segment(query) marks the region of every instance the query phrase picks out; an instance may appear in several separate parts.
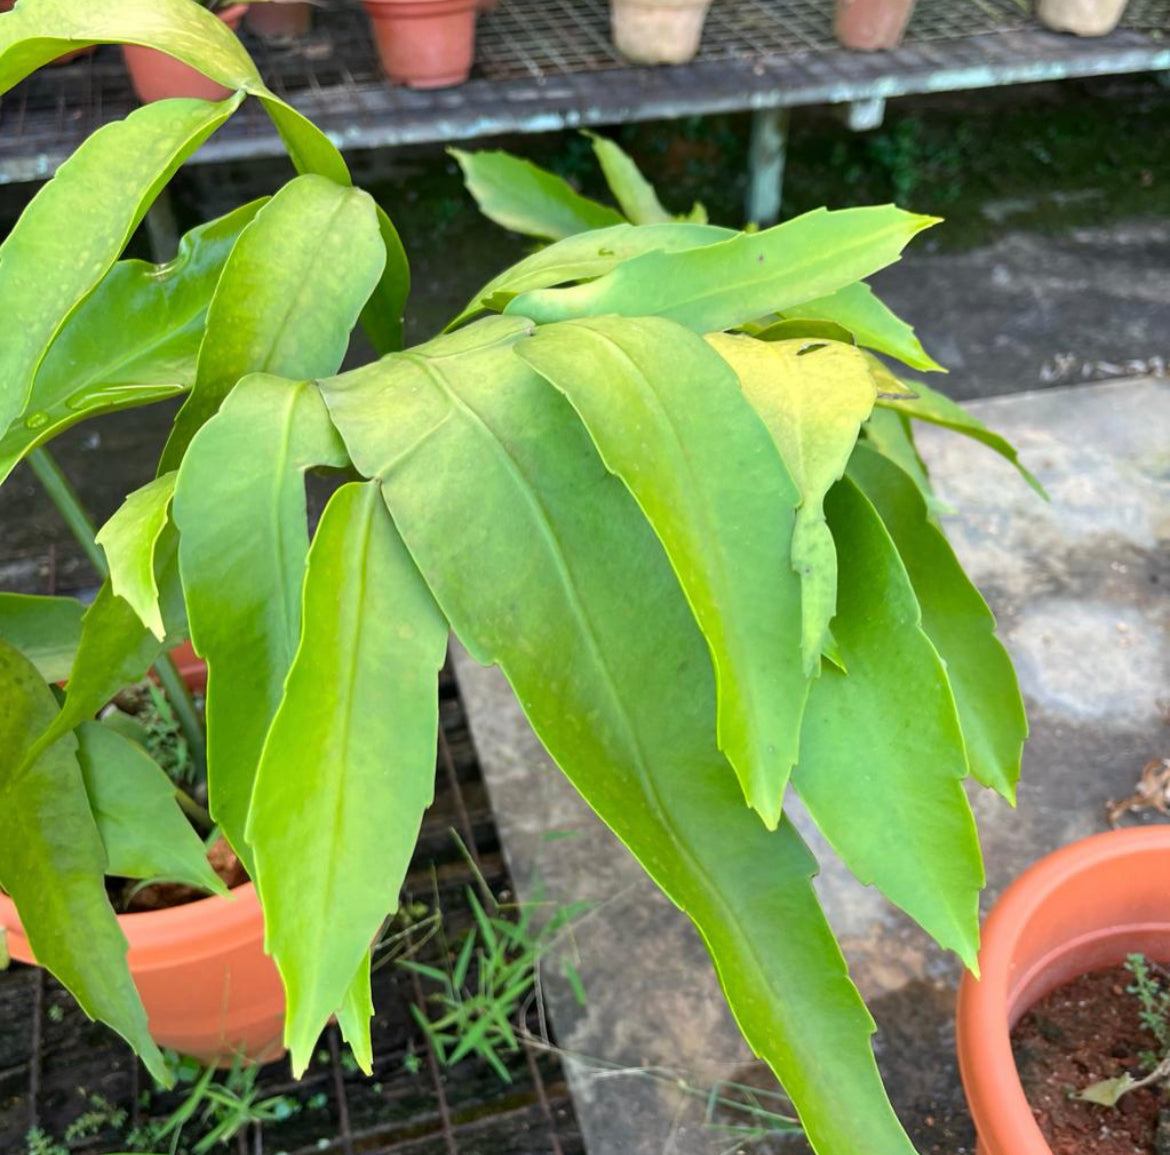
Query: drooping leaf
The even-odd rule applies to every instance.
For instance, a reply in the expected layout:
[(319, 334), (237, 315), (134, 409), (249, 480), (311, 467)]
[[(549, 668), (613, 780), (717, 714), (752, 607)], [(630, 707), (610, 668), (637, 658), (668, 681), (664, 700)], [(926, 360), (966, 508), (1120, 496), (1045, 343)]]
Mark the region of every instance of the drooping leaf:
[(36, 374), (30, 400), (0, 441), (0, 484), (26, 453), (89, 417), (150, 403), (180, 393), (192, 385), (207, 306), (225, 261), (240, 232), (264, 202), (260, 199), (190, 231), (180, 241), (177, 257), (162, 266), (137, 260), (120, 260), (66, 322)]
[(862, 427), (864, 441), (893, 462), (912, 479), (926, 502), (932, 518), (953, 512), (952, 508), (937, 496), (930, 481), (929, 472), (917, 450), (909, 417), (891, 410), (875, 406), (870, 418)]
[(342, 1003), (335, 1012), (338, 1025), (345, 1041), (349, 1046), (360, 1069), (367, 1075), (372, 1073), (373, 1057), (370, 1025), (374, 1012), (371, 983), (371, 957), (368, 951), (359, 964)]
[(524, 292), (601, 276), (623, 261), (646, 252), (690, 249), (736, 236), (734, 231), (713, 226), (680, 223), (636, 227), (623, 223), (611, 227), (578, 233), (539, 250), (518, 262), (487, 283), (446, 329), (453, 329), (486, 309), (501, 311), (513, 297)]
[(376, 205), (377, 218), (386, 258), (381, 278), (363, 309), (360, 317), (361, 323), (377, 354), (381, 356), (401, 349), (403, 344), (403, 318), (411, 284), (409, 266), (400, 237), (390, 218), (380, 205)]
[(732, 328), (771, 312), (780, 312), (829, 294), (896, 261), (905, 245), (921, 230), (937, 222), (935, 218), (914, 215), (890, 206), (811, 212), (758, 233), (741, 233), (726, 241), (692, 250), (671, 253), (651, 252), (625, 262), (593, 281), (569, 288), (535, 290), (521, 294), (508, 304), (506, 312), (544, 323), (589, 315), (665, 316), (702, 333)]
[(227, 895), (227, 890), (208, 862), (205, 846), (176, 803), (174, 784), (144, 749), (110, 727), (97, 722), (85, 722), (76, 730), (79, 762), (91, 808), (106, 851), (108, 875), (135, 879), (160, 878)]
[(654, 189), (641, 173), (632, 158), (613, 141), (593, 133), (586, 132), (607, 183), (625, 217), (634, 225), (643, 225), (667, 223), (673, 219), (671, 214), (662, 206)]
[(35, 666), (44, 682), (59, 682), (68, 677), (81, 636), (83, 607), (76, 599), (59, 596), (50, 597), (0, 592), (0, 638), (18, 651)]
[(379, 281), (386, 259), (376, 208), (368, 193), (308, 174), (291, 180), (262, 208), (241, 235), (226, 264), (210, 306), (194, 386), (176, 421), (159, 470), (176, 469), (194, 433), (213, 415), (240, 378), (255, 371), (296, 379), (330, 375), (340, 367), (353, 327)]
[[(911, 418), (937, 425), (962, 434), (989, 447), (1013, 464), (1028, 483), (1041, 497), (1048, 498), (1042, 485), (1020, 461), (1015, 447), (950, 398), (919, 381), (901, 382), (876, 358), (869, 357), (871, 369), (879, 385), (879, 405)], [(883, 387), (887, 379), (893, 379), (894, 385), (914, 395), (896, 396), (891, 390)]]
[(469, 152), (449, 148), (448, 153), (460, 164), (466, 186), (484, 215), (506, 229), (538, 238), (557, 240), (581, 232), (622, 223), (623, 218), (617, 211), (579, 194), (562, 178), (527, 161), (502, 151)]
[(942, 660), (921, 627), (919, 608), (906, 571), (873, 506), (849, 479), (833, 487), (826, 504), (841, 558), (840, 605), (833, 631), (849, 674), (826, 667), (810, 693), (794, 785), (824, 835), (860, 882), (874, 885), (974, 970), (978, 945), (978, 896), (984, 880), (975, 823), (961, 782), (966, 772), (962, 734)]
[[(257, 773), (247, 828), (266, 919), (266, 945), (281, 973), (288, 999), (285, 1035), (296, 1077), (310, 1063), (318, 1036), (334, 1010), (342, 1004), (382, 922), (395, 909), (425, 811), (433, 798), (438, 715), (437, 678), (446, 653), (447, 625), (399, 537), (375, 483), (351, 483), (336, 491), (326, 508), (308, 555), (301, 638)], [(368, 1053), (368, 1019), (359, 1036), (362, 1053)]]
[(217, 413), (194, 437), (180, 467), (172, 514), (181, 532), (180, 561), (194, 647), (209, 665), (206, 705), (210, 809), (232, 846), (251, 871), (251, 856), (244, 834), (254, 778), (268, 726), (277, 707), (300, 634), (301, 590), (308, 548), (304, 473), (314, 465), (344, 466), (346, 458), (316, 390), (311, 385), (259, 374), (241, 380)]
[(942, 658), (956, 700), (971, 776), (1014, 802), (1022, 749), (1028, 728), (1016, 676), (1008, 654), (995, 636), (995, 619), (978, 590), (971, 584), (942, 532), (931, 521), (927, 505), (913, 480), (881, 453), (863, 442), (856, 447), (848, 472), (875, 507), (895, 545), (908, 574), (922, 613), (922, 626)]
[[(35, 196), (0, 247), (0, 316), (4, 317), (5, 334), (0, 346), (0, 430), (5, 430), (25, 408), (46, 349), (71, 314), (112, 267), (153, 200), (177, 168), (232, 114), (241, 99), (235, 96), (221, 103), (190, 101), (150, 105), (132, 112), (126, 119), (103, 126), (86, 139)], [(42, 420), (32, 413), (25, 421), (34, 420), (34, 432)], [(5, 23), (20, 17), (17, 9), (5, 18)], [(38, 4), (21, 5), (21, 10), (37, 10)], [(0, 27), (0, 52), (6, 31)]]
[(102, 1020), (124, 1037), (143, 1059), (152, 1075), (166, 1086), (173, 1082), (160, 1052), (147, 1031), (146, 1016), (126, 964), (126, 943), (103, 887), (106, 856), (90, 807), (77, 759), (77, 738), (67, 733), (29, 764), (26, 757), (37, 735), (49, 728), (57, 711), (55, 699), (35, 667), (7, 643), (0, 640), (0, 694), (5, 706), (0, 712), (0, 886), (14, 901), (35, 957), (67, 987), (90, 1017)]
[(165, 638), (165, 629), (159, 599), (159, 590), (156, 575), (156, 561), (159, 545), (168, 524), (170, 506), (178, 474), (173, 471), (164, 474), (130, 494), (97, 534), (96, 541), (105, 551), (113, 593), (128, 602), (142, 621), (160, 642)]
[(830, 487), (843, 474), (861, 427), (874, 406), (875, 389), (863, 355), (851, 344), (799, 341), (762, 342), (746, 336), (712, 334), (707, 340), (732, 366), (748, 399), (766, 425), (799, 491), (800, 501), (792, 537), (791, 564), (801, 578), (802, 620), (801, 649), (806, 673), (816, 673), (836, 607), (837, 551), (824, 517), (823, 500)]
[(747, 800), (773, 830), (779, 822), (785, 785), (799, 750), (800, 722), (808, 689), (798, 642), (801, 618), (801, 582), (789, 563), (798, 492), (768, 433), (741, 393), (735, 371), (699, 337), (664, 319), (598, 318), (543, 327), (516, 348), (520, 355), (568, 398), (587, 428), (607, 467), (625, 482), (663, 544), (711, 650), (718, 688), (719, 744), (737, 772)]
[(892, 356), (918, 370), (946, 372), (944, 368), (926, 353), (911, 326), (899, 318), (876, 296), (868, 285), (859, 281), (821, 299), (784, 309), (784, 318), (827, 321), (838, 324), (853, 334), (858, 344)]
[(510, 346), (528, 331), (523, 322), (501, 318), (478, 322), (453, 336), (320, 384), (358, 469), (380, 480), (396, 524), (443, 611), (468, 649), (482, 662), (499, 662), (540, 738), (567, 775), (671, 898), (692, 917), (705, 938), (738, 1021), (752, 1047), (771, 1064), (798, 1106), (814, 1147), (824, 1155), (911, 1155), (912, 1149), (885, 1098), (867, 1038), (873, 1025), (847, 975), (844, 963), (808, 883), (816, 865), (787, 820), (771, 833), (745, 805), (730, 767), (715, 746), (715, 691), (709, 655), (662, 548), (620, 479), (608, 474), (569, 404), (516, 357)]
[(741, 331), (760, 340), (769, 341), (802, 339), (806, 340), (810, 339), (836, 341), (848, 344), (856, 344), (853, 333), (833, 322), (813, 320), (791, 319), (793, 320), (776, 320), (766, 324), (760, 323), (749, 323), (739, 327)]

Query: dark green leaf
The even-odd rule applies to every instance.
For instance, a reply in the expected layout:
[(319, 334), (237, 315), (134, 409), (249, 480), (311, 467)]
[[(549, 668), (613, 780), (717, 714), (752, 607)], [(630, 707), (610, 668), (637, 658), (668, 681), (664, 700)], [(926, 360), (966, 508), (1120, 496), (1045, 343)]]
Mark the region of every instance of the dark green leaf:
[(196, 650), (209, 663), (206, 706), (210, 810), (238, 855), (251, 867), (251, 857), (244, 835), (256, 766), (300, 636), (301, 591), (308, 547), (304, 474), (312, 465), (345, 465), (345, 455), (313, 385), (259, 374), (244, 379), (230, 394), (218, 414), (197, 433), (181, 465), (172, 511), (181, 533), (180, 556), (192, 637)]
[(773, 830), (780, 819), (784, 788), (799, 751), (800, 721), (808, 688), (797, 643), (801, 620), (801, 583), (789, 562), (798, 492), (765, 427), (742, 394), (734, 370), (699, 337), (667, 320), (610, 317), (547, 326), (516, 347), (520, 355), (568, 398), (587, 428), (607, 467), (626, 483), (663, 544), (712, 652), (719, 693), (719, 744), (737, 772), (747, 800)]
[(922, 625), (944, 662), (957, 705), (966, 748), (969, 772), (980, 782), (1014, 802), (1027, 723), (1012, 662), (995, 635), (995, 619), (977, 589), (969, 581), (942, 532), (930, 520), (927, 505), (913, 480), (878, 451), (863, 443), (856, 448), (848, 472), (878, 511), (903, 561), (922, 612)]
[(280, 968), (288, 998), (285, 1038), (297, 1077), (308, 1065), (321, 1030), (345, 995), (383, 920), (393, 911), (416, 843), (424, 811), (433, 799), (438, 714), (436, 677), (446, 655), (447, 625), (397, 534), (375, 482), (339, 488), (326, 507), (308, 556), (300, 643), (266, 741), (256, 779), (246, 831), (266, 918), (266, 947)]
[(133, 879), (161, 878), (225, 895), (228, 891), (208, 863), (206, 849), (176, 801), (174, 784), (145, 750), (107, 725), (88, 721), (77, 728), (78, 758), (90, 804), (106, 851), (108, 874)]
[(255, 371), (296, 379), (330, 375), (340, 367), (354, 325), (378, 283), (387, 258), (374, 202), (365, 192), (308, 174), (286, 184), (258, 213), (242, 233), (225, 266), (207, 313), (206, 334), (199, 355), (195, 385), (177, 418), (159, 470), (176, 469), (193, 435), (216, 411), (240, 378)]
[(875, 407), (870, 419), (862, 427), (865, 442), (893, 462), (912, 479), (926, 502), (932, 518), (954, 511), (936, 495), (930, 481), (928, 469), (918, 452), (914, 439), (910, 418), (892, 410)]
[(508, 304), (506, 312), (544, 322), (614, 313), (630, 316), (662, 315), (703, 333), (731, 328), (772, 312), (780, 312), (829, 294), (896, 261), (914, 235), (937, 221), (888, 206), (833, 211), (817, 210), (761, 232), (743, 233), (723, 242), (688, 251), (647, 253), (626, 262), (594, 281), (570, 288), (536, 290), (521, 294)]
[[(0, 345), (0, 430), (7, 430), (12, 420), (25, 410), (45, 351), (71, 314), (112, 267), (155, 197), (181, 163), (234, 112), (241, 97), (215, 104), (199, 101), (154, 104), (137, 110), (124, 120), (105, 125), (88, 137), (35, 196), (0, 247), (0, 316), (4, 317), (5, 339)], [(39, 4), (27, 4), (5, 17), (4, 24), (19, 19), (21, 11), (37, 11)], [(33, 433), (48, 421), (31, 412), (24, 423), (33, 422)], [(0, 53), (6, 29), (0, 26)]]
[(913, 328), (900, 319), (876, 296), (868, 285), (859, 282), (843, 288), (829, 296), (785, 309), (784, 316), (790, 319), (818, 320), (836, 323), (852, 333), (859, 344), (889, 355), (916, 369), (946, 372), (943, 368), (926, 353), (918, 339)]
[(138, 1052), (156, 1079), (168, 1086), (172, 1081), (163, 1058), (147, 1031), (146, 1016), (126, 964), (126, 943), (103, 887), (106, 856), (89, 804), (77, 759), (77, 740), (68, 733), (29, 764), (26, 758), (36, 737), (50, 727), (57, 712), (56, 701), (34, 666), (6, 643), (0, 641), (0, 694), (6, 707), (0, 711), (0, 886), (14, 900), (34, 954), (71, 992), (88, 1015), (109, 1024)]
[(581, 232), (621, 223), (623, 218), (616, 210), (580, 195), (564, 179), (533, 164), (502, 151), (467, 152), (456, 149), (448, 149), (463, 171), (465, 183), (484, 215), (503, 227), (525, 235), (555, 240)]
[(242, 228), (251, 220), (263, 201), (256, 201), (187, 233), (180, 241), (177, 257), (163, 266), (137, 260), (119, 261), (68, 320), (38, 370), (29, 402), (0, 441), (0, 484), (25, 454), (88, 417), (145, 404), (177, 394), (192, 386), (207, 307), (224, 263)]
[(708, 651), (661, 547), (621, 480), (607, 473), (569, 404), (523, 364), (510, 347), (528, 330), (522, 321), (486, 320), (414, 351), (322, 383), (331, 412), (361, 472), (378, 478), (404, 540), (464, 644), (482, 661), (500, 663), (538, 735), (574, 783), (674, 901), (694, 919), (707, 942), (736, 1016), (753, 1049), (770, 1063), (798, 1105), (815, 1148), (824, 1155), (911, 1155), (912, 1149), (885, 1098), (867, 1038), (872, 1026), (809, 885), (816, 865), (787, 820), (771, 833), (747, 807), (729, 765), (716, 748), (715, 688)]
[(0, 638), (19, 651), (33, 664), (46, 682), (60, 682), (68, 677), (81, 636), (83, 606), (73, 598), (0, 593)]
[(969, 967), (975, 968), (979, 934), (978, 899), (984, 876), (975, 825), (962, 783), (966, 770), (962, 734), (945, 667), (922, 627), (919, 607), (899, 555), (872, 505), (848, 478), (834, 487), (826, 503), (831, 527), (842, 560), (834, 634), (849, 674), (826, 667), (809, 695), (799, 762), (792, 781), (826, 838), (861, 882), (874, 886), (914, 918), (944, 947), (955, 950)]

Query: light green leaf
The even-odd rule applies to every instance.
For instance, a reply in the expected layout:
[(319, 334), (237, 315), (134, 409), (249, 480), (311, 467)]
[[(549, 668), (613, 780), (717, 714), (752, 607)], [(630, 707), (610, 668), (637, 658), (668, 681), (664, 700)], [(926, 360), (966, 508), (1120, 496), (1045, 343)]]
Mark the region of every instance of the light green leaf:
[(207, 306), (231, 246), (263, 201), (255, 201), (187, 233), (180, 241), (177, 257), (163, 266), (137, 260), (119, 261), (67, 321), (48, 351), (35, 378), (29, 403), (0, 440), (0, 484), (26, 453), (89, 417), (145, 404), (181, 393), (192, 385)]
[[(880, 391), (878, 404), (908, 417), (934, 424), (962, 434), (989, 447), (1013, 464), (1032, 488), (1042, 497), (1048, 499), (1042, 485), (1020, 462), (1017, 450), (1002, 436), (989, 429), (980, 421), (947, 396), (918, 381), (901, 382), (876, 358), (870, 357), (870, 364)], [(895, 386), (911, 391), (915, 396), (883, 396), (893, 390), (885, 388), (888, 378), (892, 378)]]
[(766, 429), (742, 395), (734, 370), (699, 337), (667, 320), (610, 317), (548, 325), (516, 347), (520, 355), (568, 398), (587, 428), (608, 469), (623, 479), (661, 540), (711, 650), (718, 688), (718, 742), (737, 772), (746, 797), (772, 830), (779, 823), (785, 784), (798, 755), (800, 723), (808, 688), (797, 643), (801, 619), (801, 585), (789, 562), (798, 492)]
[[(376, 483), (352, 484), (339, 488), (327, 506), (310, 549), (305, 580), (302, 636), (257, 771), (246, 835), (253, 852), (266, 921), (266, 948), (280, 969), (288, 999), (285, 1034), (295, 1078), (308, 1066), (318, 1037), (333, 1011), (342, 1004), (381, 924), (394, 909), (416, 843), (424, 811), (433, 799), (438, 716), (437, 677), (446, 655), (447, 625), (394, 528)], [(368, 1019), (358, 1049), (368, 1051)]]
[(1091, 1084), (1080, 1091), (1070, 1094), (1073, 1099), (1111, 1108), (1116, 1106), (1120, 1099), (1140, 1084), (1126, 1071), (1119, 1076), (1098, 1081)]
[(0, 641), (0, 694), (6, 707), (0, 711), (0, 887), (14, 900), (34, 954), (71, 992), (88, 1015), (110, 1025), (137, 1051), (154, 1077), (168, 1087), (173, 1081), (158, 1048), (148, 1034), (146, 1016), (126, 964), (127, 945), (105, 892), (106, 857), (83, 784), (75, 737), (68, 733), (29, 764), (26, 759), (36, 736), (51, 727), (57, 708), (55, 698), (34, 666), (7, 643)]
[(194, 437), (180, 467), (172, 514), (181, 532), (180, 559), (193, 644), (209, 665), (206, 705), (210, 809), (232, 846), (252, 874), (250, 853), (244, 834), (256, 767), (300, 637), (301, 593), (308, 547), (304, 474), (312, 465), (345, 465), (346, 458), (318, 394), (312, 385), (259, 374), (241, 380), (219, 411)]
[(950, 506), (937, 497), (931, 484), (927, 467), (918, 452), (915, 444), (910, 418), (892, 410), (876, 407), (862, 429), (864, 441), (895, 464), (912, 479), (924, 499), (934, 521), (940, 516), (954, 512)]
[(484, 215), (505, 228), (525, 235), (555, 240), (581, 232), (622, 223), (623, 218), (617, 211), (579, 194), (562, 178), (531, 163), (502, 151), (467, 152), (449, 148), (448, 153), (460, 164), (466, 186)]
[(161, 878), (225, 895), (229, 892), (209, 864), (205, 847), (177, 804), (174, 784), (146, 751), (110, 727), (97, 722), (85, 722), (77, 728), (78, 758), (91, 808), (108, 858), (106, 874), (133, 879)]
[(500, 663), (528, 717), (552, 756), (668, 895), (695, 920), (710, 949), (736, 1017), (754, 1050), (769, 1062), (795, 1100), (814, 1146), (823, 1155), (913, 1155), (885, 1097), (867, 1038), (873, 1028), (808, 884), (816, 865), (787, 821), (771, 833), (745, 805), (730, 767), (716, 748), (715, 689), (708, 651), (660, 545), (621, 480), (607, 473), (570, 405), (517, 358), (511, 347), (527, 330), (521, 322), (487, 320), (431, 344), (320, 384), (359, 470), (378, 479), (404, 540), (462, 641), (482, 661)]
[(535, 290), (521, 294), (508, 304), (506, 311), (544, 323), (576, 317), (614, 313), (631, 316), (660, 315), (703, 333), (732, 328), (771, 312), (780, 312), (827, 295), (896, 261), (910, 239), (937, 219), (907, 213), (890, 205), (834, 211), (817, 210), (758, 233), (741, 233), (724, 242), (676, 253), (651, 252), (627, 261), (592, 282), (569, 288)]
[(826, 321), (838, 324), (853, 334), (858, 344), (892, 356), (914, 368), (926, 371), (947, 372), (944, 368), (931, 358), (922, 347), (913, 328), (898, 317), (881, 301), (865, 283), (858, 282), (841, 289), (829, 296), (783, 310), (785, 318)]
[(826, 668), (812, 690), (806, 711), (800, 760), (792, 781), (823, 834), (861, 882), (874, 885), (912, 917), (945, 948), (954, 950), (974, 970), (978, 946), (978, 896), (984, 880), (975, 823), (961, 782), (966, 772), (962, 735), (944, 664), (923, 630), (914, 592), (894, 545), (872, 505), (847, 478), (831, 490), (827, 502), (830, 524), (841, 556), (840, 605), (833, 629), (849, 674)]
[(373, 1057), (370, 1024), (375, 1011), (372, 998), (371, 979), (371, 957), (368, 951), (359, 964), (342, 1003), (335, 1013), (344, 1040), (349, 1046), (360, 1069), (368, 1076), (372, 1073)]
[(19, 651), (33, 664), (46, 682), (59, 682), (68, 677), (80, 639), (83, 610), (81, 603), (72, 598), (0, 593), (0, 638)]
[(833, 322), (812, 320), (778, 320), (768, 324), (749, 323), (740, 327), (742, 331), (759, 340), (772, 341), (801, 339), (805, 340), (812, 339), (836, 341), (847, 344), (856, 344), (853, 333)]
[(194, 432), (213, 415), (240, 378), (255, 371), (296, 379), (324, 376), (337, 372), (348, 346), (351, 330), (379, 281), (387, 257), (374, 202), (366, 193), (311, 174), (290, 181), (260, 210), (241, 235), (226, 264), (209, 308), (194, 387), (178, 416), (164, 452), (160, 471), (177, 468)]
[[(0, 247), (0, 316), (4, 317), (5, 339), (0, 345), (0, 428), (3, 432), (25, 408), (46, 349), (71, 314), (111, 268), (154, 199), (180, 165), (233, 113), (241, 98), (235, 97), (217, 104), (200, 101), (165, 102), (138, 109), (124, 120), (105, 125), (88, 137), (34, 197)], [(38, 4), (23, 4), (5, 18), (4, 24), (19, 18), (20, 11), (37, 10)], [(0, 52), (6, 30), (0, 26)]]
[(747, 336), (712, 334), (707, 340), (732, 366), (750, 403), (764, 421), (799, 491), (800, 502), (792, 538), (791, 563), (801, 579), (802, 617), (801, 650), (807, 674), (816, 673), (836, 608), (837, 551), (824, 517), (823, 500), (830, 487), (843, 474), (863, 423), (874, 406), (875, 388), (862, 353), (852, 346), (836, 342), (796, 341), (763, 342)]
[(634, 225), (660, 224), (669, 222), (674, 218), (662, 206), (654, 189), (641, 173), (632, 158), (613, 141), (590, 132), (585, 132), (591, 143), (608, 185), (625, 217)]
[(712, 226), (681, 223), (636, 227), (623, 223), (607, 228), (583, 232), (554, 243), (526, 257), (487, 283), (446, 329), (455, 328), (485, 309), (502, 310), (512, 298), (525, 291), (599, 277), (623, 261), (646, 252), (690, 249), (736, 236), (733, 231)]
[(857, 446), (848, 472), (880, 514), (907, 571), (922, 612), (922, 625), (942, 658), (955, 697), (965, 744), (969, 774), (1013, 802), (1019, 777), (1021, 752), (1029, 730), (1012, 662), (995, 635), (995, 619), (978, 590), (969, 581), (942, 532), (930, 520), (927, 505), (913, 480), (883, 455), (863, 442)]
[(142, 621), (160, 642), (166, 637), (156, 576), (156, 557), (160, 541), (168, 524), (170, 507), (177, 476), (172, 470), (130, 494), (97, 534), (96, 541), (105, 551), (113, 593), (128, 602)]
[(381, 356), (401, 349), (403, 344), (403, 318), (411, 284), (409, 266), (400, 237), (389, 216), (380, 206), (376, 205), (377, 218), (386, 258), (381, 278), (361, 313), (361, 323), (377, 354)]

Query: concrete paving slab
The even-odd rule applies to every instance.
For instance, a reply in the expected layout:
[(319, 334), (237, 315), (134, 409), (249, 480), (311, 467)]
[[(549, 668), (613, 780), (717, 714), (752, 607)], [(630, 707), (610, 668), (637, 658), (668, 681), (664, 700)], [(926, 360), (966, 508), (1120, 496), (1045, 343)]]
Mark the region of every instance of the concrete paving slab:
[[(1006, 463), (975, 442), (938, 430), (924, 430), (920, 439), (941, 494), (957, 511), (946, 527), (959, 555), (991, 603), (1019, 670), (1032, 727), (1018, 809), (1012, 810), (987, 792), (973, 791), (989, 874), (986, 905), (1028, 864), (1051, 849), (1105, 827), (1107, 801), (1129, 795), (1145, 761), (1170, 752), (1170, 383), (1149, 379), (1027, 393), (975, 402), (972, 410), (1016, 443), (1053, 498), (1041, 502)], [(596, 819), (542, 752), (498, 671), (482, 669), (460, 653), (457, 672), (520, 898), (596, 904), (568, 944), (588, 997), (583, 1008), (553, 967), (545, 980), (557, 1044), (570, 1054), (569, 1075), (589, 1155), (719, 1155), (738, 1150), (795, 1152), (808, 1149), (802, 1140), (751, 1139), (731, 1129), (752, 1124), (744, 1114), (710, 1112), (704, 1094), (727, 1080), (773, 1086), (739, 1038), (703, 948), (688, 922), (652, 887), (630, 855)], [(920, 1151), (961, 1154), (974, 1148), (953, 1054), (953, 997), (959, 969), (910, 922), (849, 876), (801, 814), (799, 820), (822, 861), (819, 891), (880, 1028), (875, 1048), (897, 1109)]]

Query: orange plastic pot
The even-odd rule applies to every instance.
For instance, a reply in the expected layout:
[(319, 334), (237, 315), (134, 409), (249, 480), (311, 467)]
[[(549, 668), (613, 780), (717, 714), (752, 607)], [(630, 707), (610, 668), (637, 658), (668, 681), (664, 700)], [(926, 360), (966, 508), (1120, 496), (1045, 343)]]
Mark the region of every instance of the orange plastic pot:
[[(125, 44), (122, 50), (133, 89), (141, 102), (148, 103), (167, 98), (180, 97), (210, 100), (223, 100), (230, 94), (230, 90), (205, 76), (197, 70), (158, 50), (137, 45)], [(237, 31), (248, 6), (240, 3), (215, 14), (233, 31)]]
[(836, 0), (834, 23), (834, 31), (839, 42), (846, 47), (858, 51), (877, 51), (893, 49), (900, 44), (914, 9), (915, 0)]
[(1053, 1155), (1035, 1121), (1016, 1072), (1009, 1033), (1026, 1011), (1051, 991), (1084, 974), (1119, 964), (1134, 951), (1163, 962), (1170, 959), (1170, 826), (1117, 830), (1075, 843), (1041, 860), (1014, 882), (997, 903), (986, 923), (980, 957), (981, 979), (965, 974), (959, 989), (957, 1044), (961, 1075), (978, 1136), (978, 1155)]
[(248, 5), (245, 22), (249, 30), (266, 39), (282, 39), (303, 37), (309, 32), (312, 22), (313, 5), (307, 2), (285, 2), (281, 0), (256, 0)]
[[(268, 1061), (283, 1053), (284, 992), (275, 964), (263, 951), (263, 916), (254, 886), (250, 882), (234, 889), (230, 898), (215, 896), (163, 910), (120, 915), (117, 920), (129, 944), (128, 965), (147, 1014), (150, 1033), (157, 1043), (211, 1064), (229, 1065), (240, 1056), (253, 1061)], [(19, 962), (36, 963), (13, 901), (0, 893), (0, 925), (6, 930), (9, 953)], [(187, 644), (171, 654), (187, 684), (197, 692), (206, 686), (206, 668)]]
[(451, 86), (464, 82), (469, 76), (473, 62), (477, 0), (362, 0), (370, 19), (384, 71), (392, 81), (416, 88), (434, 88)]

